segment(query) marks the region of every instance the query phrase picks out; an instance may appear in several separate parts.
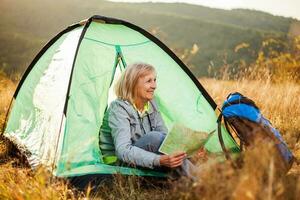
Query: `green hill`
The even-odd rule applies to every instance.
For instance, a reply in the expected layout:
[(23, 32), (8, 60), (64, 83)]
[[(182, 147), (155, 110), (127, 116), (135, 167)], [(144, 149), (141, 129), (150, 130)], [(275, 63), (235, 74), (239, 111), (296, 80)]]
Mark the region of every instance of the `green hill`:
[[(290, 18), (278, 17), (262, 12), (240, 9), (230, 10), (214, 9), (205, 7), (179, 3), (170, 4), (162, 3), (140, 3), (136, 4), (128, 3), (115, 3), (98, 0), (83, 1), (75, 0), (66, 0), (62, 1), (54, 0), (24, 0), (20, 1), (14, 0), (0, 0), (0, 13), (1, 19), (0, 24), (1, 28), (0, 37), (0, 68), (9, 74), (16, 73), (23, 73), (25, 69), (34, 57), (46, 42), (68, 25), (95, 14), (121, 18), (136, 24), (150, 31), (156, 30), (156, 36), (163, 41), (178, 54), (192, 47), (195, 43), (199, 48), (198, 53), (191, 58), (184, 60), (192, 70), (196, 76), (201, 76), (209, 74), (207, 70), (209, 65), (213, 66), (213, 71), (217, 71), (219, 67), (225, 63), (224, 58), (229, 64), (241, 59), (251, 62), (255, 57), (262, 40), (267, 37), (275, 37), (286, 38), (290, 26), (295, 20)], [(250, 43), (250, 48), (234, 53), (234, 47), (243, 42)]]

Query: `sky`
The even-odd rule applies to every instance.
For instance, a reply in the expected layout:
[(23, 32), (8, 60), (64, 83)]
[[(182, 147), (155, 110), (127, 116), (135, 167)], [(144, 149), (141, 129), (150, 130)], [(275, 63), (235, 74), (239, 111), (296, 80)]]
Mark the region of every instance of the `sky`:
[(210, 7), (215, 8), (227, 9), (238, 8), (245, 8), (258, 10), (263, 11), (270, 13), (274, 15), (278, 15), (288, 17), (292, 17), (297, 19), (300, 20), (300, 0), (111, 0), (109, 1), (130, 2), (150, 2), (148, 1), (155, 2), (183, 2), (192, 4), (196, 4)]

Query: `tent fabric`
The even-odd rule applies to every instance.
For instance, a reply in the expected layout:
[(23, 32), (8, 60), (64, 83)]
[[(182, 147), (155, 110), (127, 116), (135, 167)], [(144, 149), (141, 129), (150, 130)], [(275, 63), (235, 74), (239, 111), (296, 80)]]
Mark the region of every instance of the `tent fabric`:
[[(156, 38), (144, 30), (130, 23), (120, 20), (98, 16), (92, 16), (84, 25), (78, 24), (60, 34), (45, 47), (32, 63), (22, 79), (14, 96), (14, 102), (5, 132), (6, 136), (25, 148), (32, 155), (28, 156), (30, 163), (34, 166), (42, 164), (50, 167), (55, 175), (68, 177), (92, 174), (112, 174), (117, 173), (146, 176), (164, 176), (165, 174), (156, 171), (109, 165), (104, 164), (103, 158), (99, 146), (99, 132), (107, 106), (115, 97), (113, 89), (117, 79), (128, 64), (136, 62), (144, 62), (153, 65), (157, 72), (157, 83), (158, 87), (155, 94), (155, 98), (166, 125), (169, 130), (177, 123), (184, 124), (187, 128), (201, 132), (214, 133), (204, 147), (211, 153), (221, 153), (222, 151), (217, 135), (217, 118), (215, 112), (216, 105), (202, 86), (183, 63), (163, 44)], [(237, 145), (223, 127), (222, 132), (226, 147), (234, 151), (238, 151)]]
[(39, 164), (37, 160), (48, 165), (54, 161), (55, 156), (55, 149), (57, 138), (59, 135), (60, 124), (63, 112), (63, 106), (60, 102), (64, 102), (68, 79), (72, 65), (76, 48), (74, 41), (78, 40), (82, 30), (82, 27), (64, 35), (52, 45), (49, 49), (39, 60), (36, 64), (23, 85), (14, 104), (13, 110), (7, 128), (7, 132), (11, 132), (10, 136), (26, 146), (28, 151), (31, 153), (30, 158), (28, 159), (31, 165), (35, 166)]

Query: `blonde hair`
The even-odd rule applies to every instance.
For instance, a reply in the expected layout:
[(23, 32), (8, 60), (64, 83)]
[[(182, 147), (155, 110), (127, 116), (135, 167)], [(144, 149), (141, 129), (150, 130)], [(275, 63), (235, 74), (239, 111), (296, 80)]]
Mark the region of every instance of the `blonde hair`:
[(155, 72), (155, 68), (152, 65), (144, 63), (135, 63), (130, 65), (126, 68), (117, 82), (115, 86), (115, 91), (116, 95), (119, 99), (126, 100), (133, 104), (134, 103), (134, 99), (136, 96), (136, 86), (139, 78), (144, 76), (150, 72)]

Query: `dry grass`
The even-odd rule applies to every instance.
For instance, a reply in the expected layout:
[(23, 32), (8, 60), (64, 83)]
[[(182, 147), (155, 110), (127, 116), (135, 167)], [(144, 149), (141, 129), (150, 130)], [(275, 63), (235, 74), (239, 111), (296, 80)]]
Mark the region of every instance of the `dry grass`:
[[(74, 192), (73, 192), (65, 181), (61, 180), (53, 180), (50, 175), (46, 170), (40, 169), (34, 172), (30, 169), (13, 167), (12, 163), (8, 163), (1, 166), (0, 185), (0, 199), (62, 199), (76, 199)], [(76, 195), (79, 197), (81, 195)]]
[[(249, 150), (243, 154), (243, 159), (244, 163), (243, 167), (236, 169), (229, 162), (221, 163), (215, 162), (211, 160), (203, 162), (199, 168), (198, 181), (194, 182), (183, 178), (175, 182), (170, 182), (163, 184), (159, 184), (155, 181), (145, 179), (136, 177), (126, 177), (118, 176), (109, 184), (100, 186), (91, 193), (91, 187), (82, 193), (78, 192), (67, 184), (64, 180), (58, 180), (51, 177), (47, 171), (40, 169), (34, 172), (23, 166), (16, 165), (16, 160), (8, 156), (8, 150), (7, 143), (0, 141), (0, 199), (79, 199), (83, 198), (98, 199), (300, 199), (300, 166), (295, 163), (287, 176), (277, 171), (271, 149), (265, 146), (257, 146), (257, 148)], [(219, 106), (230, 92), (238, 91), (253, 99), (261, 109), (263, 114), (272, 121), (275, 127), (279, 129), (290, 147), (297, 158), (300, 159), (300, 146), (299, 142), (300, 128), (300, 106), (298, 102), (300, 91), (300, 86), (293, 83), (274, 84), (260, 80), (252, 81), (245, 80), (235, 81), (224, 81), (209, 79), (201, 79), (200, 81), (216, 101)], [(0, 77), (0, 126), (4, 121), (4, 117), (7, 110), (11, 97), (16, 86), (13, 82), (4, 77)]]
[(109, 184), (101, 185), (92, 192), (89, 197), (93, 199), (114, 199), (118, 200), (137, 199), (147, 199), (156, 200), (167, 199), (169, 190), (170, 190), (171, 182), (163, 180), (160, 180), (152, 178), (146, 178), (134, 176), (129, 176), (115, 175)]
[(202, 164), (201, 170), (199, 170), (198, 181), (194, 182), (184, 179), (175, 184), (172, 191), (170, 199), (232, 199), (237, 200), (241, 199), (245, 200), (266, 199), (300, 199), (300, 194), (299, 187), (300, 181), (299, 176), (295, 174), (290, 174), (286, 175), (279, 170), (275, 164), (275, 155), (271, 146), (259, 144), (253, 149), (247, 150), (242, 156), (244, 164), (241, 168), (234, 168), (229, 161), (222, 163), (214, 162)]

